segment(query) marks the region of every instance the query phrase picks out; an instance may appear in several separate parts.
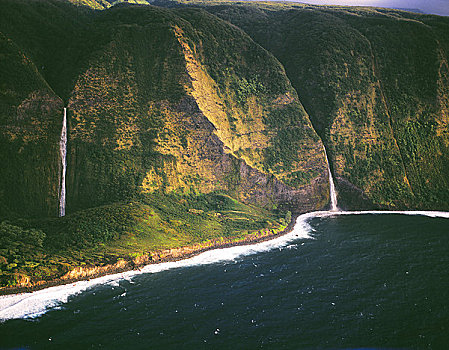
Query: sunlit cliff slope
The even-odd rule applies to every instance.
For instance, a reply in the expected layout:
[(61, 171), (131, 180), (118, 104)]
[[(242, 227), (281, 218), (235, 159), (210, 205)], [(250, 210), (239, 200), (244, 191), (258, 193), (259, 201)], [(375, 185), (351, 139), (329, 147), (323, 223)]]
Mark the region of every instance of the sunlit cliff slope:
[(252, 38), (276, 56), (284, 66), (289, 77), (316, 130), (327, 147), (342, 205), (352, 208), (375, 204), (379, 206), (438, 209), (448, 209), (449, 187), (449, 71), (448, 67), (449, 41), (449, 18), (411, 13), (396, 10), (264, 3), (243, 5), (212, 2), (203, 8), (243, 28)]
[[(79, 265), (113, 262), (120, 258), (164, 248), (176, 247), (219, 237), (243, 235), (262, 230), (280, 230), (291, 217), (289, 211), (302, 212), (324, 208), (329, 201), (327, 167), (322, 143), (279, 61), (237, 27), (201, 9), (169, 9), (138, 5), (95, 6), (89, 2), (3, 0), (0, 16), (0, 146), (0, 211), (1, 217), (0, 260), (3, 284), (21, 285), (58, 276)], [(68, 117), (66, 218), (57, 218), (62, 176), (62, 168), (59, 144), (64, 107)]]

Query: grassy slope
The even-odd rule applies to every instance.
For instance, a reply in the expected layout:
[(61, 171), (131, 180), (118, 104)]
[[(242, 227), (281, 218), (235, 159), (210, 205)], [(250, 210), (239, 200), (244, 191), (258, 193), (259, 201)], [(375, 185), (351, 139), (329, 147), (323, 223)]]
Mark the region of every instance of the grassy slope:
[[(323, 205), (326, 200), (325, 164), (320, 143), (280, 64), (240, 30), (202, 11), (157, 9), (152, 7), (116, 7), (106, 11), (96, 12), (55, 0), (32, 1), (5, 1), (0, 28), (8, 56), (0, 56), (6, 63), (4, 73), (7, 78), (1, 87), (2, 123), (2, 143), (9, 149), (0, 153), (8, 165), (1, 183), (3, 202), (0, 254), (3, 285), (53, 278), (80, 264), (104, 263), (141, 252), (182, 245), (222, 236), (237, 236), (265, 228), (279, 229), (283, 214), (265, 211), (282, 204), (288, 207), (300, 204), (297, 210), (309, 210)], [(67, 187), (68, 191), (68, 217), (61, 219), (41, 218), (56, 215), (59, 185), (58, 145), (63, 105), (68, 106), (69, 126)], [(209, 110), (211, 106), (220, 110), (220, 120)], [(31, 156), (23, 159), (28, 146)], [(14, 71), (24, 84), (18, 85)], [(30, 141), (27, 132), (36, 137)]]
[(447, 18), (414, 14), (392, 10), (384, 10), (268, 3), (234, 4), (223, 2), (195, 2), (209, 11), (243, 28), (254, 40), (273, 53), (282, 63), (314, 125), (329, 150), (333, 170), (337, 177), (340, 197), (350, 207), (357, 207), (353, 193), (359, 191), (377, 205), (414, 208), (447, 209), (449, 204), (448, 103), (448, 70), (447, 66), (448, 24)]
[(0, 286), (23, 284), (56, 278), (76, 267), (81, 266), (103, 265), (113, 263), (120, 259), (128, 260), (140, 255), (159, 250), (184, 246), (224, 237), (242, 237), (248, 233), (266, 229), (278, 231), (284, 228), (284, 221), (271, 213), (260, 208), (243, 204), (226, 195), (213, 194), (189, 197), (167, 196), (155, 196), (138, 201), (113, 204), (78, 212), (61, 219), (45, 219), (33, 220), (19, 219), (0, 223)]

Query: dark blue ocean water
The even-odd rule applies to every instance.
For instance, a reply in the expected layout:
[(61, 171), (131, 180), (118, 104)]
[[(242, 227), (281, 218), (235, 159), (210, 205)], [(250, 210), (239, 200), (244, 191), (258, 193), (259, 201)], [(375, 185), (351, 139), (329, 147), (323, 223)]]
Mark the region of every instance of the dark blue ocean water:
[(449, 349), (449, 219), (399, 215), (350, 215), (334, 217), (313, 218), (309, 221), (312, 238), (301, 238), (281, 248), (238, 258), (232, 261), (173, 269), (156, 273), (139, 275), (131, 279), (93, 287), (80, 294), (71, 296), (68, 301), (34, 319), (11, 319), (0, 324), (0, 348), (53, 349), (339, 349), (365, 348)]

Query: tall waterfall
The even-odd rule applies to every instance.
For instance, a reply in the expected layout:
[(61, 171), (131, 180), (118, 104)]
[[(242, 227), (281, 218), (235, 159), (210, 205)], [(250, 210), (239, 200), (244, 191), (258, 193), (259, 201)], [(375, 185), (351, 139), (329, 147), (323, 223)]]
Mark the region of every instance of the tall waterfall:
[(337, 194), (335, 188), (333, 177), (330, 169), (330, 165), (326, 150), (323, 144), (324, 152), (325, 154), (328, 167), (328, 174), (330, 187), (330, 191), (331, 211), (338, 211), (337, 200)]
[(59, 211), (59, 217), (65, 216), (66, 194), (66, 171), (67, 163), (66, 159), (67, 151), (67, 112), (65, 107), (64, 109), (64, 113), (62, 127), (61, 135), (59, 145), (60, 143), (60, 151), (62, 166), (62, 172), (60, 188)]

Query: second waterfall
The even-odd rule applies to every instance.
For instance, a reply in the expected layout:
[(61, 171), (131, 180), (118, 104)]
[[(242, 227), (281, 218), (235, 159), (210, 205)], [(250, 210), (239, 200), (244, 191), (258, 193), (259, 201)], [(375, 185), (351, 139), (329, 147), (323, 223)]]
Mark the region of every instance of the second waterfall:
[(59, 210), (59, 217), (65, 216), (66, 194), (66, 172), (67, 162), (66, 158), (67, 154), (67, 111), (64, 107), (64, 111), (63, 120), (61, 134), (59, 145), (62, 167), (62, 172), (60, 186)]
[(330, 210), (333, 211), (338, 211), (337, 200), (337, 194), (335, 188), (333, 177), (331, 172), (329, 160), (327, 154), (326, 149), (323, 144), (323, 147), (327, 163), (330, 189), (329, 195), (330, 193), (330, 202), (331, 206)]

